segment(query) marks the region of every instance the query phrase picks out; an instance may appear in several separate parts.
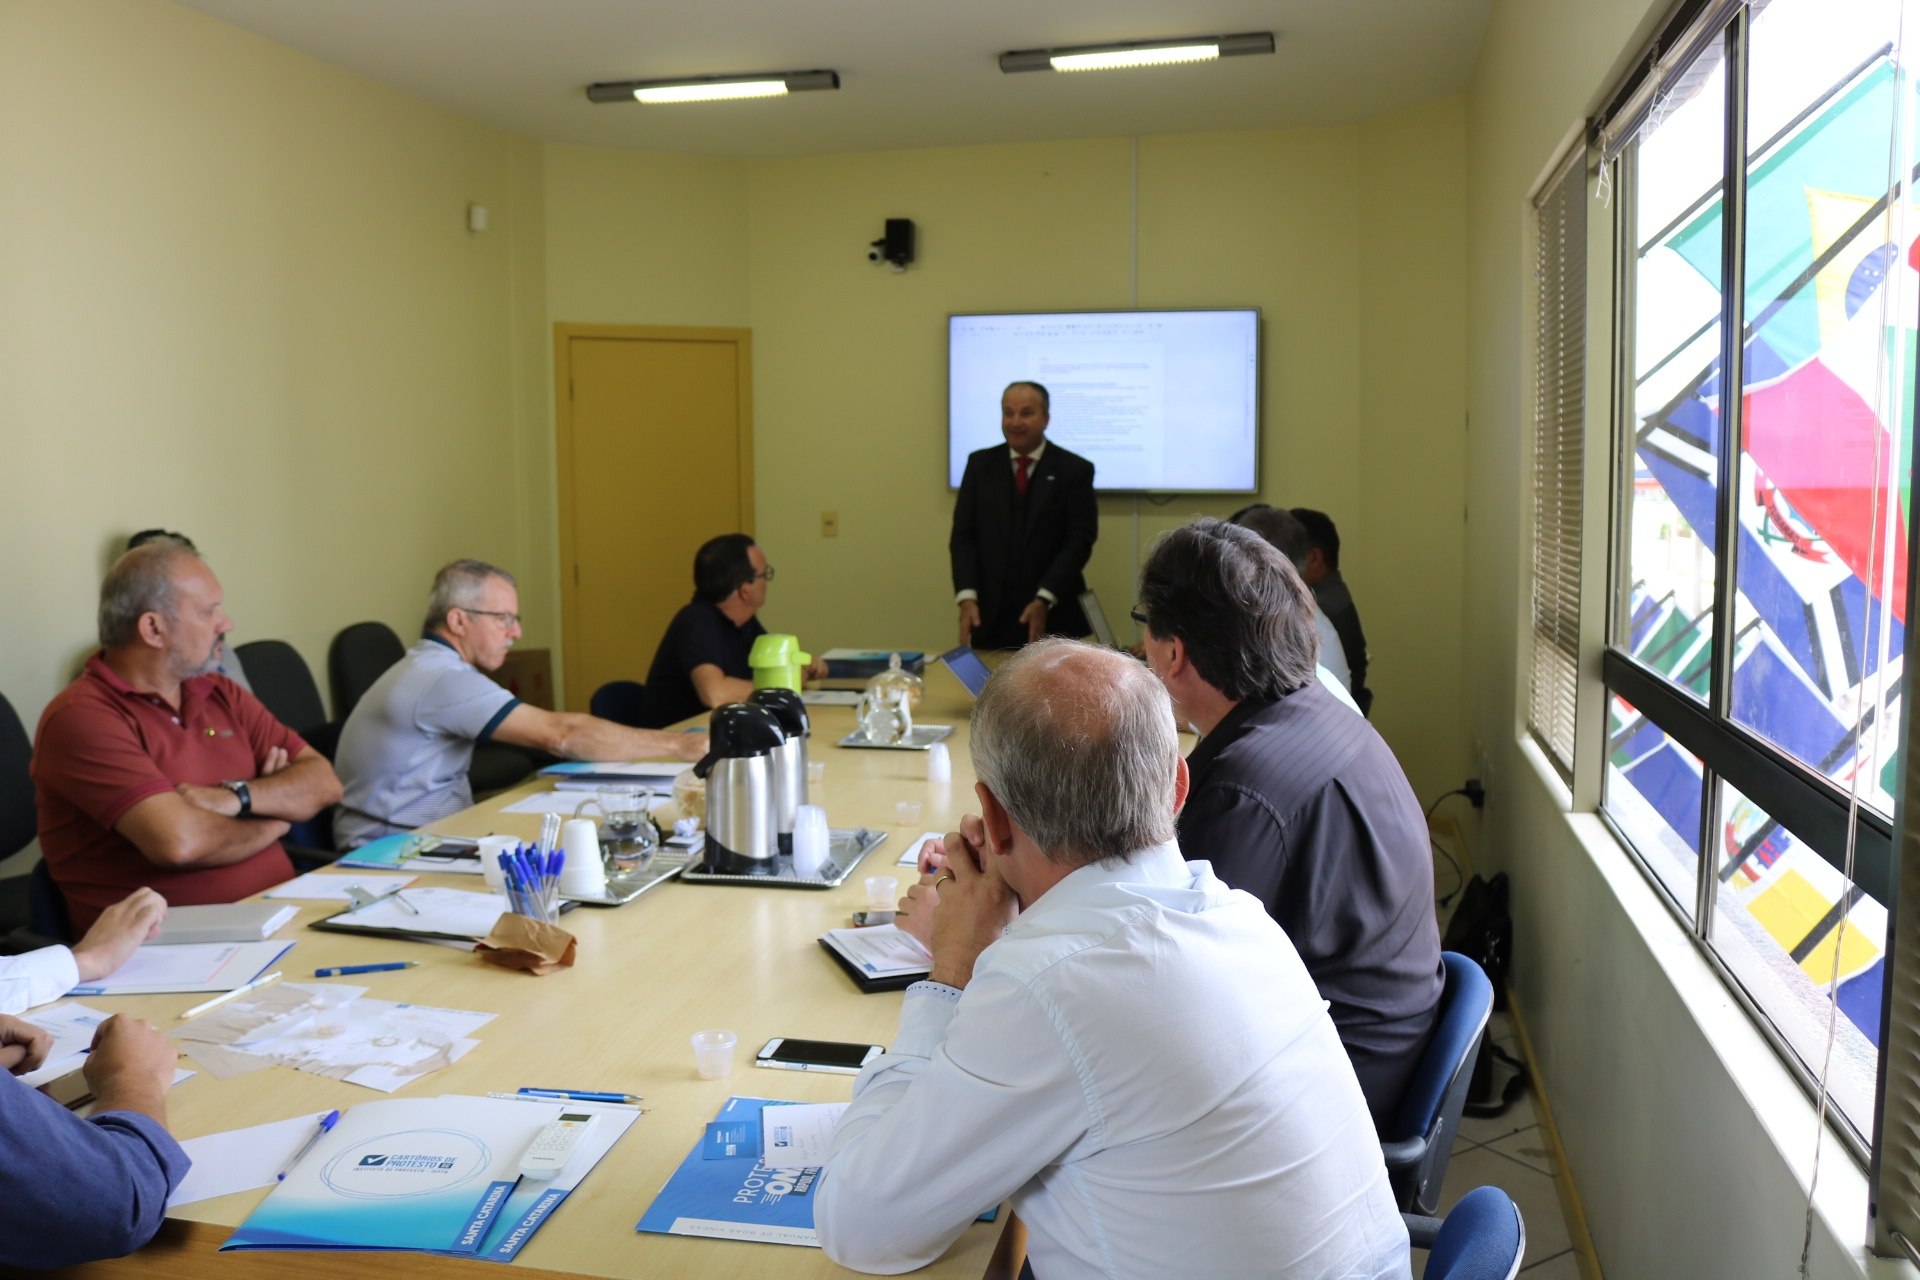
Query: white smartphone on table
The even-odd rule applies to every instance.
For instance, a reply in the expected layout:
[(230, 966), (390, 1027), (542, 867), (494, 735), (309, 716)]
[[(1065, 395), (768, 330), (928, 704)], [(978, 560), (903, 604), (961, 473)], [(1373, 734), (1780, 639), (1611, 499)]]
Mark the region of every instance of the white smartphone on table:
[(755, 1065), (775, 1069), (824, 1072), (844, 1074), (858, 1074), (865, 1065), (885, 1052), (884, 1046), (778, 1037), (767, 1041), (756, 1056)]

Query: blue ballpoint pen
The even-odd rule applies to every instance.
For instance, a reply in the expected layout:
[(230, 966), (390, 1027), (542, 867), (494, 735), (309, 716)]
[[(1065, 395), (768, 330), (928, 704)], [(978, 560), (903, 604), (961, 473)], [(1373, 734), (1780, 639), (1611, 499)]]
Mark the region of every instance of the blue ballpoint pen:
[(513, 913), (523, 915), (527, 914), (521, 883), (521, 873), (517, 863), (510, 859), (508, 855), (504, 853), (500, 856), (504, 878), (504, 887), (509, 900), (510, 908)]
[(321, 1119), (315, 1132), (309, 1139), (287, 1163), (286, 1167), (277, 1175), (276, 1181), (284, 1181), (290, 1172), (339, 1121), (341, 1113), (336, 1108)]
[(350, 975), (399, 970), (418, 966), (420, 961), (405, 961), (341, 966), (317, 969), (313, 975), (317, 978)]
[(593, 1091), (521, 1087), (516, 1091), (523, 1096), (625, 1105), (636, 1105), (644, 1099), (639, 1095)]

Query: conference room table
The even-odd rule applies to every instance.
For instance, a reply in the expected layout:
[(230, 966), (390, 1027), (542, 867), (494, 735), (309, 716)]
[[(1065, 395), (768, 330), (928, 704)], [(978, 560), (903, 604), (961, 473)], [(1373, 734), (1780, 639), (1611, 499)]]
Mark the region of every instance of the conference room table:
[[(822, 890), (665, 882), (618, 908), (577, 907), (561, 923), (579, 939), (576, 965), (542, 976), (500, 968), (448, 946), (309, 930), (341, 904), (309, 903), (275, 937), (297, 941), (278, 966), (287, 981), (311, 981), (316, 967), (416, 959), (420, 967), (337, 980), (367, 987), (370, 998), (498, 1014), (475, 1034), (481, 1047), (390, 1096), (482, 1095), (531, 1085), (642, 1094), (645, 1112), (510, 1265), (518, 1273), (623, 1277), (797, 1277), (850, 1275), (815, 1248), (638, 1233), (634, 1225), (731, 1094), (817, 1103), (850, 1099), (853, 1076), (757, 1069), (752, 1056), (776, 1036), (890, 1044), (897, 1026), (901, 993), (863, 994), (816, 940), (866, 906), (865, 876), (897, 874), (903, 891), (915, 874), (893, 863), (923, 831), (952, 829), (974, 807), (965, 690), (945, 668), (933, 668), (915, 723), (951, 724), (952, 782), (929, 783), (925, 752), (836, 747), (855, 724), (851, 708), (813, 706), (810, 759), (827, 767), (811, 801), (825, 806), (831, 826), (884, 830), (886, 837), (838, 888)], [(412, 1253), (216, 1251), (267, 1193), (258, 1190), (178, 1206), (154, 1243), (127, 1259), (70, 1269), (75, 1276), (222, 1277), (499, 1274), (499, 1264)], [(388, 1097), (363, 1087), (277, 1066), (221, 1081), (204, 1070), (176, 1086), (168, 1099), (170, 1128), (183, 1140)], [(504, 806), (547, 788), (537, 778), (428, 827), (445, 834), (537, 836), (540, 816), (502, 813)], [(1002, 1228), (975, 1222), (923, 1276), (980, 1277)], [(730, 1077), (705, 1081), (696, 1074), (690, 1036), (708, 1027), (733, 1030), (740, 1038)], [(93, 1007), (147, 1017), (165, 1030), (204, 995), (84, 998)], [(478, 889), (473, 875), (429, 874), (415, 884)], [(899, 822), (901, 801), (920, 804), (918, 816)]]

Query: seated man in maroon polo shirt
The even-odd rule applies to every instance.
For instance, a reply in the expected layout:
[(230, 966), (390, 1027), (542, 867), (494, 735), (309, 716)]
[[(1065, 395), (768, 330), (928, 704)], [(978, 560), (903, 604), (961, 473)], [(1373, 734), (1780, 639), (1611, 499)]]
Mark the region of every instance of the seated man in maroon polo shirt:
[(293, 823), (339, 801), (341, 786), (328, 762), (236, 683), (217, 671), (222, 638), (230, 629), (218, 580), (197, 554), (180, 543), (161, 539), (128, 552), (112, 567), (102, 587), (99, 618), (100, 651), (89, 659), (80, 677), (53, 699), (40, 719), (32, 759), (43, 857), (68, 903), (74, 933), (84, 933), (104, 909), (141, 885), (151, 886), (173, 906), (236, 901), (293, 876), (293, 869), (279, 842)]

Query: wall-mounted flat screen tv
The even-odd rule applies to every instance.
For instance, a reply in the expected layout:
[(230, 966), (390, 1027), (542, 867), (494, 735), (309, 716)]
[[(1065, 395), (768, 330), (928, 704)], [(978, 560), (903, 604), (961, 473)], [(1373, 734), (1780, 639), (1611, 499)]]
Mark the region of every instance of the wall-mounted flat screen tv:
[(1008, 382), (1031, 379), (1047, 386), (1052, 402), (1047, 438), (1095, 462), (1097, 487), (1101, 492), (1254, 493), (1258, 490), (1260, 374), (1260, 317), (1257, 309), (1226, 310), (1141, 310), (1058, 313), (956, 314), (949, 317), (949, 488), (958, 488), (969, 452), (1001, 441), (999, 399)]

